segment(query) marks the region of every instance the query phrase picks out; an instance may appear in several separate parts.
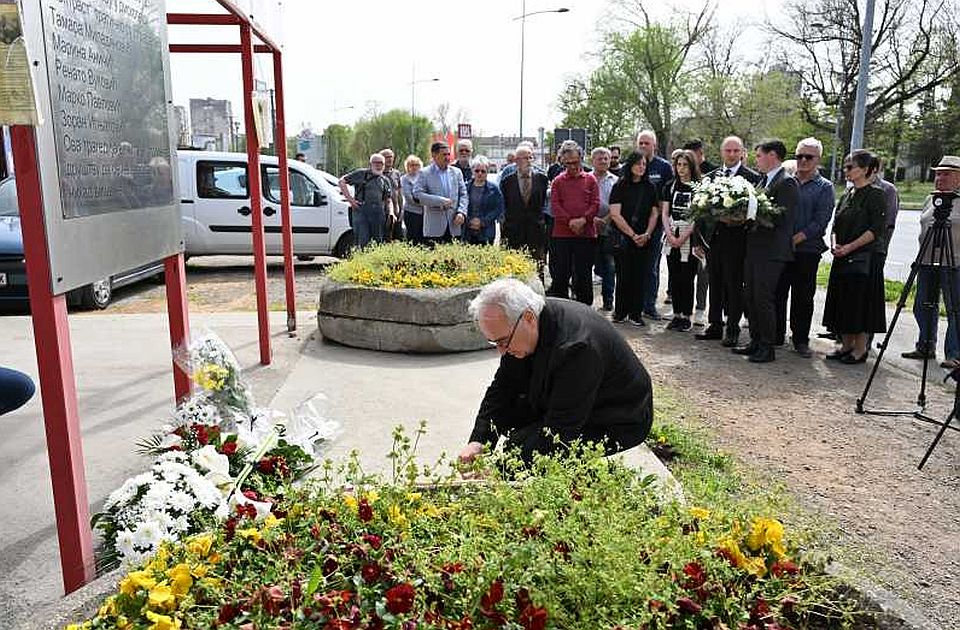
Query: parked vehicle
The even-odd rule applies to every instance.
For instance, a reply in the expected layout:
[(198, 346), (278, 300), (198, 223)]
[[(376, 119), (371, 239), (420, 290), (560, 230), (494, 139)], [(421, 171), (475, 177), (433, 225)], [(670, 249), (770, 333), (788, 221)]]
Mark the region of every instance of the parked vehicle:
[[(247, 176), (247, 154), (180, 150), (178, 154), (183, 228), (186, 256), (231, 254), (252, 255), (252, 213)], [(300, 257), (319, 255), (346, 256), (353, 244), (353, 234), (349, 224), (348, 205), (337, 185), (338, 178), (292, 159), (289, 163), (291, 218), (293, 238), (293, 253)], [(277, 157), (261, 156), (261, 170), (262, 207), (266, 254), (282, 255), (279, 171)]]
[[(0, 304), (26, 304), (28, 297), (26, 270), (15, 179), (11, 177), (0, 181)], [(163, 273), (163, 264), (159, 260), (73, 290), (67, 293), (68, 304), (74, 306), (78, 305), (89, 309), (103, 309), (108, 306), (113, 296), (113, 290), (140, 280)]]

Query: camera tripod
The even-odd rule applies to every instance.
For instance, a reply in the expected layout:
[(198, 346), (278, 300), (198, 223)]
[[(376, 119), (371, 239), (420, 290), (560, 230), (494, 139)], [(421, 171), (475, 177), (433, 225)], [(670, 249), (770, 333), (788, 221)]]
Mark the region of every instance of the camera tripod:
[[(948, 325), (960, 335), (960, 295), (957, 289), (956, 253), (953, 247), (950, 216), (955, 194), (938, 192), (933, 194), (934, 224), (925, 235), (898, 300), (896, 309), (886, 333), (879, 347), (879, 352), (861, 395), (856, 402), (856, 413), (889, 416), (911, 416), (918, 420), (940, 426), (940, 430), (918, 465), (921, 470), (948, 428), (960, 432), (960, 426), (952, 426), (951, 422), (960, 415), (960, 368), (953, 369), (944, 380), (952, 379), (955, 383), (954, 403), (950, 412), (942, 421), (925, 414), (927, 378), (930, 358), (935, 357), (936, 335), (930, 335), (939, 317), (939, 299), (942, 290), (947, 310)], [(922, 305), (926, 310), (928, 338), (921, 339), (918, 347), (924, 354), (922, 365), (920, 387), (916, 402), (919, 409), (908, 411), (865, 409), (865, 402), (902, 311), (921, 270), (929, 271), (930, 283), (929, 291)]]

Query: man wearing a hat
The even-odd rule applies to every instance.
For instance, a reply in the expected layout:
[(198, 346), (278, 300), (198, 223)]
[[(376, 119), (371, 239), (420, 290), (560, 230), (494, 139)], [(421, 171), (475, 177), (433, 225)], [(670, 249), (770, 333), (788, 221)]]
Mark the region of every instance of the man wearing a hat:
[[(953, 193), (951, 210), (948, 223), (954, 255), (953, 269), (932, 266), (942, 259), (933, 252), (933, 247), (929, 246), (923, 257), (917, 279), (917, 290), (913, 310), (919, 329), (918, 341), (913, 351), (903, 353), (903, 357), (912, 359), (935, 358), (939, 312), (939, 296), (933, 295), (935, 274), (940, 273), (940, 289), (948, 314), (953, 310), (952, 300), (960, 297), (960, 157), (946, 155), (934, 169), (935, 173), (935, 190), (939, 193)], [(953, 318), (948, 317), (944, 351), (945, 357), (940, 366), (950, 370), (960, 367), (960, 333), (954, 325)], [(919, 239), (922, 244), (929, 230), (934, 224), (934, 195), (929, 195), (925, 201), (920, 218), (921, 231)]]

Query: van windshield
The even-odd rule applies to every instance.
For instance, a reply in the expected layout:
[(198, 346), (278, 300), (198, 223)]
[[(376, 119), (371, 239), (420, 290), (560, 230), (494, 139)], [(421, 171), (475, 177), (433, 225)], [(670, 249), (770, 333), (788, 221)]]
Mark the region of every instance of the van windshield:
[(19, 216), (19, 212), (15, 182), (14, 178), (8, 178), (0, 182), (0, 216)]

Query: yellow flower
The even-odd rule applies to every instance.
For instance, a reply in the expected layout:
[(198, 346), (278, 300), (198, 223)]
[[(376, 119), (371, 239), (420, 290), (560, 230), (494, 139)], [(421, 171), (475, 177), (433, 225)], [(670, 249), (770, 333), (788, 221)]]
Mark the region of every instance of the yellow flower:
[(167, 575), (171, 580), (171, 590), (174, 595), (178, 597), (182, 597), (188, 593), (193, 583), (190, 567), (185, 563), (181, 563), (167, 571)]
[(263, 525), (264, 529), (271, 529), (280, 525), (283, 521), (283, 519), (277, 518), (274, 514), (270, 513), (264, 518)]
[(262, 536), (260, 532), (257, 528), (248, 528), (244, 529), (240, 529), (236, 530), (236, 534), (240, 537), (250, 539), (254, 544), (258, 543), (262, 540)]
[(399, 527), (404, 528), (408, 526), (408, 519), (397, 505), (391, 505), (388, 509), (388, 521), (393, 524)]
[(158, 549), (153, 558), (146, 566), (145, 569), (149, 571), (154, 571), (161, 572), (166, 570), (170, 553), (166, 543)]
[(427, 503), (419, 508), (417, 511), (417, 516), (425, 516), (431, 518), (437, 518), (442, 516), (442, 511), (437, 507), (431, 503)]
[(203, 577), (200, 581), (201, 585), (208, 588), (220, 588), (222, 584), (222, 579), (214, 577)]
[(204, 364), (193, 375), (194, 380), (202, 389), (210, 391), (219, 391), (224, 385), (230, 373), (228, 369), (215, 364)]
[(125, 615), (118, 615), (116, 621), (116, 627), (120, 630), (128, 630), (134, 626)]
[(414, 503), (419, 501), (422, 497), (422, 493), (418, 492), (408, 492), (405, 496), (406, 500), (410, 503)]
[(101, 617), (106, 617), (111, 616), (116, 614), (115, 598), (111, 596), (106, 599), (99, 609), (97, 614)]
[(200, 535), (190, 538), (187, 542), (188, 551), (203, 558), (208, 556), (212, 547), (213, 541), (213, 537), (210, 535)]
[(193, 567), (191, 571), (192, 575), (198, 578), (202, 578), (206, 576), (209, 571), (209, 567), (202, 563), (200, 563)]
[(175, 618), (165, 615), (154, 613), (153, 611), (147, 610), (145, 614), (148, 620), (154, 623), (147, 630), (179, 630), (181, 627), (181, 621), (179, 618)]
[(755, 518), (751, 524), (751, 529), (747, 539), (747, 546), (753, 551), (759, 551), (766, 548), (773, 552), (779, 557), (783, 557), (785, 550), (783, 543), (784, 527), (777, 519), (761, 518)]
[(170, 586), (166, 582), (162, 582), (150, 590), (148, 598), (148, 605), (154, 609), (169, 610), (175, 606), (175, 597)]
[(746, 565), (743, 568), (749, 573), (758, 577), (763, 577), (766, 573), (767, 568), (764, 559), (759, 557), (751, 557), (747, 559)]
[(748, 560), (740, 548), (738, 543), (732, 538), (728, 537), (720, 540), (718, 544), (719, 549), (725, 552), (733, 561), (737, 567), (744, 568), (747, 566)]
[(128, 595), (134, 595), (138, 589), (142, 588), (147, 590), (151, 589), (156, 585), (156, 581), (148, 571), (133, 571), (126, 576), (121, 582), (120, 587), (121, 592)]
[(372, 503), (376, 502), (379, 497), (378, 492), (371, 490), (364, 495), (368, 502)]
[(707, 509), (699, 507), (693, 507), (688, 510), (691, 516), (699, 520), (707, 520), (710, 516), (710, 511)]

